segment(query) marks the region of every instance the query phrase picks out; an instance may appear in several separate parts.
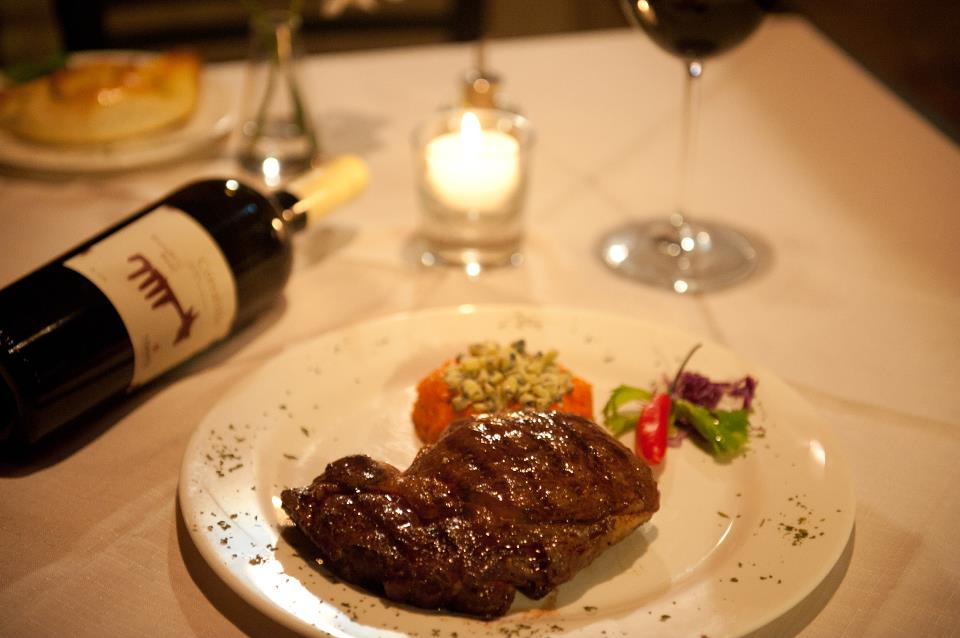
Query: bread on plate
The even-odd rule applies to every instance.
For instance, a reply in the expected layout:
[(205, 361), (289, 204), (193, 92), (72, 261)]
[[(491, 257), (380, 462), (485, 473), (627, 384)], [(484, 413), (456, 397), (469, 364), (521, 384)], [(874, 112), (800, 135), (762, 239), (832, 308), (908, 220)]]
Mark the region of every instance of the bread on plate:
[(124, 140), (168, 129), (186, 121), (195, 109), (198, 97), (201, 62), (196, 54), (184, 50), (154, 55), (122, 54), (80, 56), (65, 67), (40, 78), (0, 91), (0, 126), (20, 137), (33, 142), (66, 145), (98, 144)]

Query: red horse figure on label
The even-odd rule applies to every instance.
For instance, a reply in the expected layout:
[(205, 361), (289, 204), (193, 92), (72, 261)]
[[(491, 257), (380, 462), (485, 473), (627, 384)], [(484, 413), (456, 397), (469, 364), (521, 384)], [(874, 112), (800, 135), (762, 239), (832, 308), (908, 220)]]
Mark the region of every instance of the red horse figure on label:
[(149, 300), (156, 297), (151, 306), (154, 310), (166, 304), (172, 305), (180, 319), (180, 326), (176, 334), (174, 345), (190, 336), (191, 326), (199, 314), (191, 307), (184, 310), (166, 277), (144, 256), (138, 253), (128, 257), (128, 263), (140, 262), (139, 268), (129, 275), (128, 280), (133, 280), (145, 275), (144, 279), (137, 289), (142, 290), (147, 289), (145, 299)]

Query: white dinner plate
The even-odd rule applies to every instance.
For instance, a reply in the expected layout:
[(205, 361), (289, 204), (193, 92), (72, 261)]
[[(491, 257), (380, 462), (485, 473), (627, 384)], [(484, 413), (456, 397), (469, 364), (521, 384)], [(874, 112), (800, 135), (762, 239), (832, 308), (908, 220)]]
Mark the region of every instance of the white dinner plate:
[[(121, 171), (169, 161), (197, 152), (208, 152), (211, 145), (230, 133), (236, 123), (235, 106), (237, 86), (203, 69), (200, 76), (200, 89), (195, 110), (187, 121), (174, 127), (132, 139), (100, 144), (70, 146), (66, 145), (48, 145), (32, 142), (0, 129), (0, 164), (32, 172), (79, 174)], [(72, 54), (67, 64), (86, 64), (91, 61), (106, 58), (127, 60), (154, 56), (154, 53), (133, 51), (95, 51)]]
[(525, 339), (531, 350), (557, 349), (562, 363), (594, 385), (594, 408), (598, 413), (611, 389), (622, 383), (644, 386), (672, 371), (697, 338), (671, 328), (636, 319), (581, 310), (517, 306), (466, 306), (394, 316), (330, 333), (282, 353), (222, 399), (197, 429), (186, 450), (179, 486), (181, 509), (194, 542), (215, 571), (248, 602), (282, 623), (305, 634), (349, 637), (500, 636), (738, 636), (764, 625), (794, 606), (819, 584), (844, 551), (855, 518), (851, 476), (832, 435), (811, 406), (772, 373), (750, 365), (725, 349), (705, 342), (688, 367), (716, 379), (734, 379), (748, 373), (759, 379), (758, 394), (749, 451), (728, 463), (719, 463), (689, 440), (669, 450), (659, 480), (662, 507), (651, 520), (540, 602), (519, 595), (505, 618), (487, 622), (399, 605), (331, 578), (301, 550), (278, 498), (283, 488), (309, 484), (334, 459), (359, 452), (406, 469), (419, 447), (410, 419), (417, 381), (433, 368), (476, 341)]

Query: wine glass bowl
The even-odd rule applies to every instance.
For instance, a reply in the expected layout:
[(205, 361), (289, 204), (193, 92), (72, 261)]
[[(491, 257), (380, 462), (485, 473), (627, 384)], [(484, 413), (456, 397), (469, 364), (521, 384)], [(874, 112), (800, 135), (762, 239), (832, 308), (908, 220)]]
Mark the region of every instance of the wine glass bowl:
[(757, 0), (621, 0), (621, 6), (632, 23), (649, 35), (658, 46), (683, 60), (686, 78), (684, 94), (683, 123), (675, 208), (666, 217), (644, 221), (632, 221), (607, 233), (600, 242), (600, 257), (605, 264), (615, 271), (632, 279), (681, 293), (706, 292), (734, 284), (748, 277), (756, 269), (757, 251), (741, 233), (718, 223), (694, 221), (688, 215), (686, 199), (689, 188), (690, 170), (695, 143), (700, 80), (703, 70), (703, 60), (736, 46), (753, 32), (761, 22), (764, 12)]
[(632, 23), (642, 29), (656, 44), (669, 53), (687, 59), (699, 60), (719, 54), (739, 44), (756, 29), (764, 15), (762, 7), (753, 0), (621, 0), (625, 12)]

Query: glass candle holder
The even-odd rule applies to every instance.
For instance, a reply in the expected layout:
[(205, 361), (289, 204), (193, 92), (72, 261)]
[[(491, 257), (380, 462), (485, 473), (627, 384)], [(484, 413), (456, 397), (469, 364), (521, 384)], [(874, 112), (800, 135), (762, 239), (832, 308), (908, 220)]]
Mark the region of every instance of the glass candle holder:
[(494, 109), (449, 109), (438, 112), (416, 129), (414, 136), (415, 176), (422, 213), (420, 234), (423, 241), (422, 264), (435, 264), (495, 266), (518, 262), (524, 229), (522, 216), (529, 175), (529, 159), (534, 139), (531, 123), (516, 113)]

